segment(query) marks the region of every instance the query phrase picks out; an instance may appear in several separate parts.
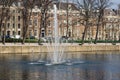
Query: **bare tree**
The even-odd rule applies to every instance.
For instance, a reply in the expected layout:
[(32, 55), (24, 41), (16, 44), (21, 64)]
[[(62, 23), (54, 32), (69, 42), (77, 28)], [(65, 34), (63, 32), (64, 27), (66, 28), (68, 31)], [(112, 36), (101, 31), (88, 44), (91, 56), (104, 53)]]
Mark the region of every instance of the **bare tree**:
[(10, 8), (13, 3), (15, 0), (0, 0), (1, 9), (0, 18), (0, 37), (2, 33), (2, 29), (3, 29), (2, 42), (4, 45), (5, 43), (6, 29), (6, 25), (8, 20), (9, 20), (10, 16)]
[[(35, 5), (36, 0), (30, 0), (30, 19), (31, 17), (33, 14), (32, 15), (33, 12), (32, 11)], [(34, 32), (34, 28), (35, 30), (34, 22), (32, 25), (33, 34)], [(30, 34), (29, 32), (29, 36), (30, 38)], [(30, 23), (30, 20), (29, 21)]]
[(67, 18), (67, 28), (66, 33), (66, 37), (68, 37), (69, 31), (68, 33), (69, 25), (69, 11), (68, 4), (69, 4), (68, 0), (67, 1), (67, 9), (66, 10), (67, 16), (66, 20)]
[[(120, 20), (118, 20), (118, 32), (119, 38), (118, 36), (120, 42)], [(117, 14), (120, 18), (120, 4), (118, 4), (118, 7)]]
[(41, 29), (44, 28), (45, 32), (45, 36), (46, 35), (47, 23), (49, 17), (48, 13), (49, 7), (52, 2), (51, 0), (39, 0), (39, 4), (38, 5), (41, 11), (41, 20), (39, 33), (39, 37), (38, 44), (40, 44), (41, 33)]
[(22, 32), (23, 30), (22, 37), (23, 37), (22, 44), (26, 43), (25, 42), (25, 40), (27, 36), (29, 26), (29, 22), (31, 17), (32, 12), (32, 8), (33, 8), (35, 0), (23, 0), (22, 2), (23, 6), (22, 13), (23, 23), (23, 27)]
[(97, 15), (96, 16), (97, 19), (95, 20), (97, 21), (96, 24), (97, 29), (96, 30), (96, 34), (94, 43), (96, 44), (98, 39), (99, 28), (103, 23), (104, 14), (104, 10), (108, 7), (112, 5), (113, 4), (109, 1), (111, 0), (96, 0), (95, 4), (96, 3), (95, 7), (96, 7), (97, 14), (96, 12)]
[(120, 4), (118, 4), (118, 9), (120, 9)]
[(83, 18), (85, 28), (84, 29), (82, 36), (82, 43), (83, 45), (84, 41), (86, 34), (88, 30), (89, 25), (92, 14), (91, 14), (93, 11), (95, 3), (95, 0), (83, 0), (79, 1), (80, 0), (77, 1), (78, 5), (78, 6), (80, 10), (80, 14)]

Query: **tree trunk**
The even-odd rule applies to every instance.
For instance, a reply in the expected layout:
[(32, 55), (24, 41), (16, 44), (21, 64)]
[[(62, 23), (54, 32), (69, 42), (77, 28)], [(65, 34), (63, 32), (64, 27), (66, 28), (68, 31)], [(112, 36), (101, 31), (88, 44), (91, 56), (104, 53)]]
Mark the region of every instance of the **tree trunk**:
[(41, 31), (43, 23), (42, 20), (42, 15), (41, 17), (41, 21), (39, 31), (39, 36), (38, 45), (42, 44), (41, 43), (41, 40), (40, 42), (41, 38)]
[(40, 28), (39, 32), (39, 36), (38, 45), (42, 44), (41, 43), (40, 39), (41, 41), (41, 29), (43, 28), (44, 24), (44, 14), (42, 9), (41, 11), (41, 21), (40, 26), (39, 30)]
[(5, 45), (6, 35), (6, 29), (7, 17), (5, 20), (4, 26), (3, 37), (2, 43)]
[(85, 35), (86, 35), (88, 27), (88, 21), (87, 19), (84, 31), (82, 35), (82, 40), (81, 44), (84, 44)]
[(2, 40), (2, 44), (6, 45), (5, 44), (5, 32), (4, 30)]
[(68, 35), (69, 31), (68, 33), (69, 25), (69, 18), (68, 20), (69, 16), (68, 7), (68, 0), (67, 1), (67, 19), (66, 17), (67, 21), (67, 25), (66, 36), (68, 39)]
[[(25, 41), (27, 33), (27, 29), (28, 25), (27, 27), (28, 22), (27, 21), (27, 17), (25, 15), (24, 17), (23, 20), (24, 18), (23, 23), (23, 37), (22, 44), (25, 44)], [(26, 13), (26, 15), (27, 15), (27, 14)]]
[(99, 29), (99, 24), (97, 24), (97, 28), (96, 33), (94, 44), (98, 43), (97, 42)]
[(45, 15), (44, 22), (45, 33), (45, 37), (47, 34), (47, 22), (46, 24), (47, 20), (47, 12), (45, 12), (44, 15)]
[(0, 38), (2, 38), (2, 23), (4, 19), (3, 13), (4, 9), (3, 7), (2, 9), (0, 22)]
[(31, 16), (32, 13), (29, 14), (29, 12), (26, 8), (25, 11), (23, 15), (23, 29), (24, 27), (23, 32), (23, 37), (22, 44), (25, 44), (25, 39), (26, 39), (29, 26), (29, 23)]
[(94, 44), (96, 44), (98, 39), (98, 35), (100, 23), (101, 15), (98, 17), (97, 25), (96, 34)]

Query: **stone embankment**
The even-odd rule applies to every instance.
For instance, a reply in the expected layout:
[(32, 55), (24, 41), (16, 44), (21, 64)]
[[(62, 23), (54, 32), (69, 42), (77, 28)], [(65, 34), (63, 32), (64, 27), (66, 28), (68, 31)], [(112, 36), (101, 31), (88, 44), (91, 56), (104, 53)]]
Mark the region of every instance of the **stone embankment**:
[[(28, 43), (29, 44), (21, 45), (20, 43), (12, 44), (8, 43), (4, 45), (0, 44), (0, 51), (1, 55), (3, 53), (14, 53), (18, 54), (16, 53), (21, 54), (34, 52), (35, 53), (49, 52), (47, 48), (47, 44), (45, 44), (41, 45)], [(111, 51), (109, 50), (114, 51), (116, 51), (114, 50), (119, 51), (120, 49), (120, 44), (118, 44), (114, 45), (110, 44), (106, 43), (108, 44), (103, 43), (99, 44), (89, 44), (79, 45), (74, 43), (72, 44), (68, 43), (70, 44), (64, 43), (66, 44), (60, 44), (65, 48), (64, 51), (67, 52), (82, 52), (86, 51), (84, 52), (97, 51)], [(48, 46), (50, 46), (49, 44)], [(51, 51), (52, 53), (52, 50)]]

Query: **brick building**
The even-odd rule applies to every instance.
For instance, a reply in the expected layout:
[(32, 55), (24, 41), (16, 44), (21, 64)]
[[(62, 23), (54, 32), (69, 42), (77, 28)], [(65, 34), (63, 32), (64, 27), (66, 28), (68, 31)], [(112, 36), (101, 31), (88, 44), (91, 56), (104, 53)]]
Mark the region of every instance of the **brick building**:
[[(58, 23), (59, 33), (59, 37), (63, 37), (67, 35), (69, 38), (76, 39), (80, 39), (82, 38), (82, 34), (84, 29), (84, 21), (80, 21), (80, 19), (83, 17), (80, 14), (79, 10), (76, 6), (75, 4), (71, 3), (56, 3), (57, 7)], [(40, 28), (41, 18), (41, 10), (35, 5), (33, 9), (32, 10), (32, 14), (29, 23), (29, 25), (27, 37), (35, 36), (38, 40), (39, 38), (40, 37), (53, 37), (54, 32), (53, 31), (54, 18), (53, 15), (54, 13), (53, 8), (53, 4), (51, 4), (49, 8), (48, 13), (49, 17), (47, 21), (47, 27), (46, 32), (44, 28)], [(100, 28), (98, 36), (98, 40), (120, 40), (120, 10), (116, 10), (106, 9), (104, 12), (104, 23)], [(6, 31), (6, 35), (14, 36), (15, 35), (19, 35), (22, 39), (23, 22), (22, 14), (20, 10), (17, 8), (21, 8), (22, 10), (22, 6), (20, 2), (18, 2), (17, 6), (13, 4), (10, 8), (10, 12), (11, 14), (10, 18), (7, 22), (6, 27), (7, 25)], [(96, 26), (90, 26), (85, 37), (86, 40), (95, 39), (96, 30)], [(68, 17), (67, 14), (67, 6), (68, 8)], [(67, 23), (68, 25), (68, 34), (67, 31)], [(68, 19), (68, 24), (67, 21), (67, 17)], [(81, 9), (83, 12), (85, 11)], [(5, 25), (4, 21), (3, 24), (4, 25)]]

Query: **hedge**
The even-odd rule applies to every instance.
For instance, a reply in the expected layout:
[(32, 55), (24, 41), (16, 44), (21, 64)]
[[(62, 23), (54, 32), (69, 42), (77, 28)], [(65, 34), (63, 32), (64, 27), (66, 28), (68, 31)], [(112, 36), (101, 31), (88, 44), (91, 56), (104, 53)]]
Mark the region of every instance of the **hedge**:
[[(7, 41), (5, 42), (11, 42), (9, 43), (16, 42), (22, 42), (22, 39), (18, 39), (10, 38), (5, 40)], [(38, 43), (38, 40), (36, 39), (27, 39), (26, 38), (25, 43), (30, 43), (28, 42), (33, 43)]]

